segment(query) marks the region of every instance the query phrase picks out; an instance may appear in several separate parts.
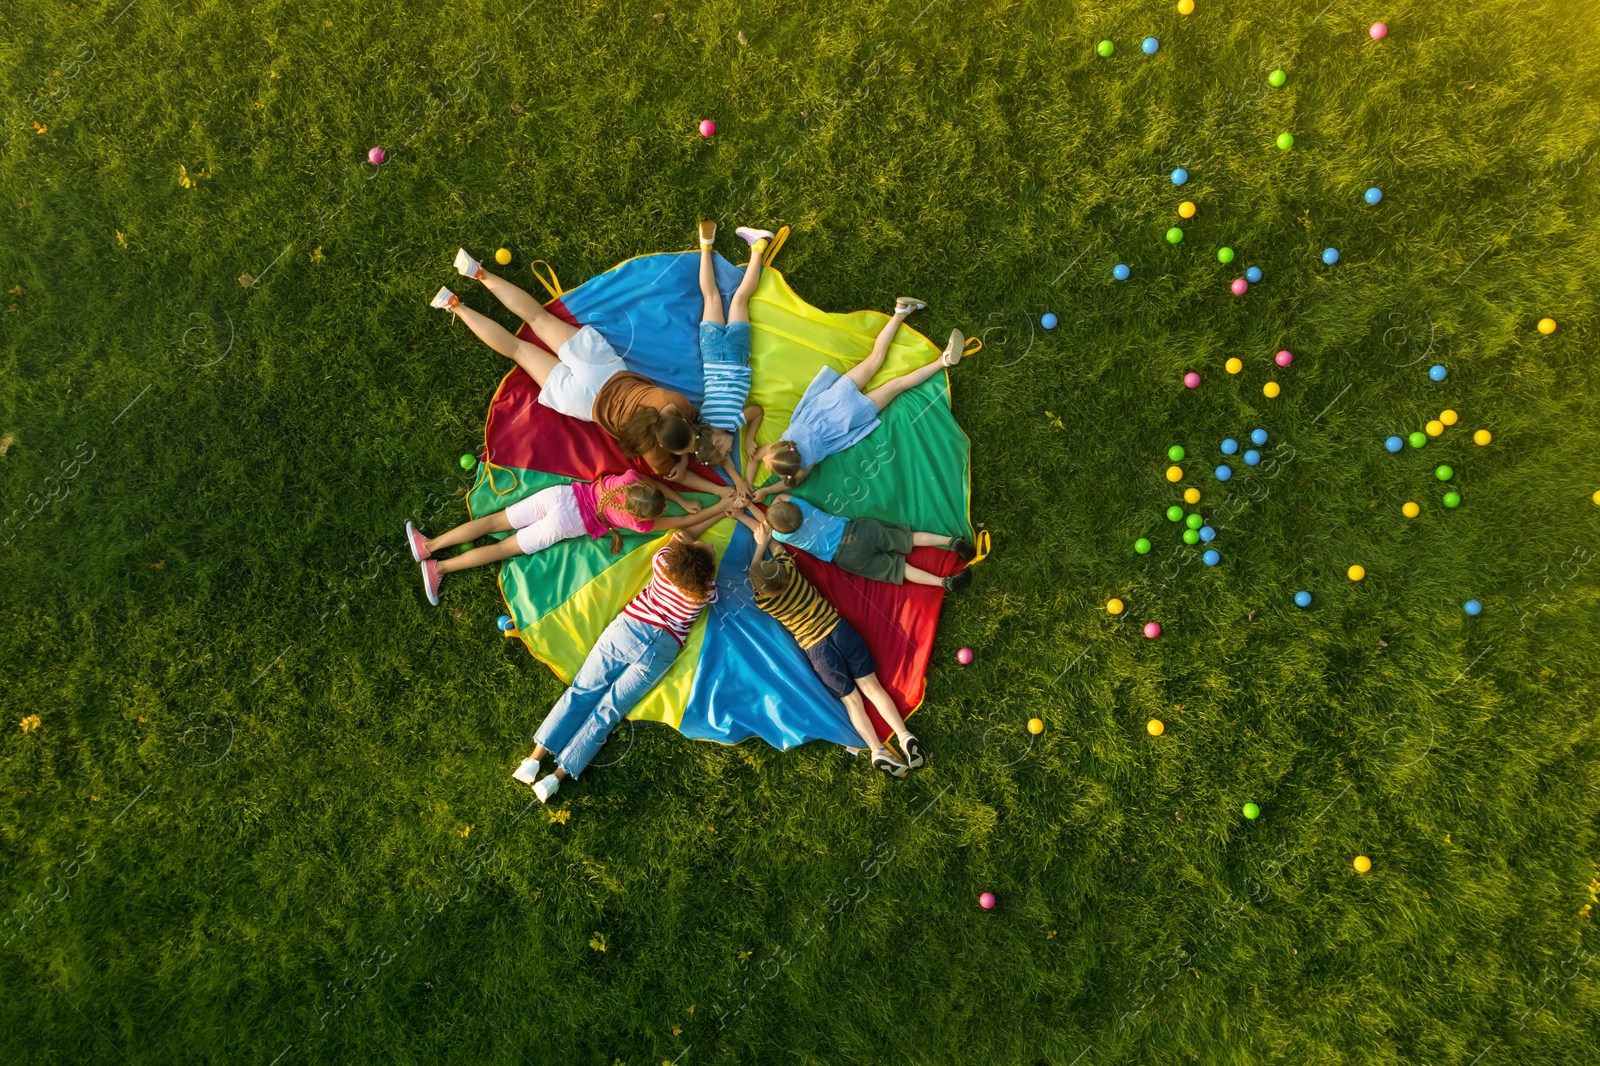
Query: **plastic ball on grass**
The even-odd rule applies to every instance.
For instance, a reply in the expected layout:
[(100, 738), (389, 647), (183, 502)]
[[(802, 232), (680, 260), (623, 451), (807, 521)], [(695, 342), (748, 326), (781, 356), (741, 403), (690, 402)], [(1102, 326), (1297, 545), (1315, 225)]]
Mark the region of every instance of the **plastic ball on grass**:
[(1185, 502), (1192, 505), (1198, 503), (1201, 498), (1201, 493), (1199, 489), (1194, 487), (1190, 487), (1185, 490), (1184, 496)]
[(1258, 805), (1252, 802), (1247, 802), (1242, 807), (1241, 812), (1246, 819), (1253, 820), (1259, 817), (1260, 809)]
[(1263, 273), (1259, 267), (1252, 266), (1246, 269), (1245, 278), (1252, 285), (1260, 283), (1263, 277)]
[(1540, 320), (1537, 325), (1538, 332), (1544, 335), (1552, 334), (1557, 329), (1557, 324), (1553, 318), (1545, 317)]
[(1137, 554), (1145, 555), (1149, 553), (1152, 546), (1148, 538), (1139, 538), (1135, 541), (1134, 548)]
[(1250, 437), (1252, 443), (1258, 446), (1265, 445), (1269, 438), (1268, 432), (1263, 428), (1258, 427), (1251, 432)]
[(1044, 724), (1042, 720), (1038, 718), (1031, 718), (1027, 724), (1029, 734), (1038, 735), (1044, 730)]
[(1171, 465), (1167, 470), (1165, 475), (1167, 480), (1172, 483), (1176, 483), (1182, 480), (1184, 475), (1182, 468), (1176, 465)]
[(1448, 372), (1445, 366), (1436, 364), (1430, 368), (1428, 373), (1430, 380), (1437, 382), (1441, 382), (1447, 379)]
[(1302, 608), (1309, 607), (1312, 601), (1312, 595), (1307, 591), (1299, 591), (1294, 594), (1293, 600), (1296, 606)]
[(1281, 387), (1276, 381), (1269, 381), (1263, 385), (1263, 395), (1270, 399), (1279, 396), (1281, 392)]
[(1461, 496), (1454, 491), (1445, 493), (1442, 501), (1445, 507), (1453, 509), (1459, 506), (1461, 502)]
[(1131, 271), (1127, 265), (1119, 263), (1115, 265), (1112, 272), (1115, 280), (1124, 281), (1130, 277)]
[(1379, 22), (1373, 24), (1369, 29), (1369, 36), (1374, 40), (1382, 40), (1386, 35), (1388, 31), (1386, 24)]
[(1467, 615), (1475, 617), (1481, 614), (1483, 608), (1481, 602), (1475, 599), (1470, 599), (1463, 604), (1463, 610)]
[(1221, 443), (1220, 449), (1224, 455), (1232, 455), (1238, 452), (1239, 446), (1238, 442), (1232, 438), (1226, 438)]
[(1474, 433), (1474, 443), (1479, 446), (1486, 446), (1491, 442), (1492, 438), (1490, 431), (1484, 429), (1480, 429)]
[(1356, 564), (1349, 567), (1347, 574), (1349, 580), (1357, 582), (1363, 580), (1366, 574), (1363, 566)]
[(506, 265), (510, 263), (512, 258), (512, 252), (507, 248), (502, 247), (495, 252), (495, 261), (500, 265)]
[(1184, 238), (1184, 234), (1180, 227), (1171, 227), (1166, 231), (1165, 238), (1169, 244), (1175, 245), (1181, 243)]
[(1190, 513), (1184, 520), (1186, 528), (1192, 530), (1198, 530), (1204, 523), (1203, 517), (1198, 513)]
[(1280, 367), (1287, 367), (1293, 363), (1293, 353), (1286, 349), (1278, 351), (1274, 358), (1275, 364)]
[(1593, 503), (1597, 506), (1600, 506), (1600, 490), (1598, 490), (1593, 494), (1592, 499)]
[(1398, 453), (1404, 446), (1404, 440), (1395, 434), (1386, 439), (1385, 444), (1386, 449), (1391, 453)]
[(1161, 736), (1164, 732), (1164, 724), (1158, 719), (1151, 718), (1147, 723), (1146, 729), (1148, 734), (1152, 736)]
[(514, 622), (510, 615), (503, 614), (497, 619), (496, 624), (497, 629), (502, 632), (510, 632), (514, 627)]
[(1141, 46), (1142, 51), (1147, 55), (1153, 55), (1159, 50), (1159, 42), (1157, 38), (1152, 37), (1148, 37), (1142, 41)]
[(1169, 521), (1176, 522), (1182, 521), (1184, 517), (1183, 508), (1177, 505), (1171, 505), (1166, 512), (1166, 516)]
[(963, 647), (957, 653), (957, 661), (963, 665), (969, 665), (973, 660), (974, 654), (971, 649)]
[(1248, 282), (1241, 276), (1230, 283), (1230, 291), (1237, 296), (1243, 295), (1248, 292), (1249, 286)]
[(1363, 874), (1369, 872), (1372, 866), (1370, 859), (1363, 855), (1358, 855), (1353, 861), (1353, 866), (1356, 871)]
[(1170, 461), (1174, 462), (1178, 462), (1184, 459), (1186, 453), (1184, 448), (1180, 445), (1174, 443), (1167, 451), (1167, 455)]
[(1188, 172), (1183, 168), (1179, 167), (1172, 171), (1170, 177), (1173, 184), (1179, 186), (1185, 185), (1189, 178)]
[(1200, 543), (1200, 536), (1198, 530), (1193, 528), (1183, 530), (1182, 539), (1184, 544), (1192, 546)]
[(1194, 0), (1178, 0), (1177, 9), (1180, 15), (1188, 15), (1194, 12), (1195, 7)]
[(1261, 459), (1260, 454), (1256, 449), (1248, 449), (1244, 454), (1243, 458), (1246, 465), (1252, 467), (1259, 464)]
[(1100, 57), (1109, 57), (1113, 55), (1115, 50), (1115, 46), (1113, 41), (1109, 39), (1104, 39), (1099, 42), (1096, 50)]
[(1453, 426), (1459, 421), (1459, 416), (1457, 412), (1452, 409), (1446, 409), (1440, 413), (1438, 420), (1445, 426)]
[(1232, 475), (1232, 471), (1230, 467), (1226, 465), (1219, 465), (1215, 470), (1215, 476), (1217, 480), (1225, 482), (1229, 480)]
[(367, 154), (368, 162), (374, 165), (381, 165), (386, 162), (387, 156), (386, 151), (381, 147), (372, 147)]
[(1435, 473), (1436, 478), (1441, 481), (1449, 481), (1453, 476), (1453, 469), (1447, 465), (1441, 464), (1436, 468)]
[(1106, 608), (1107, 612), (1112, 615), (1120, 615), (1124, 609), (1124, 602), (1117, 598), (1113, 598), (1107, 601)]
[(1288, 150), (1293, 147), (1294, 141), (1293, 135), (1287, 132), (1283, 132), (1278, 135), (1276, 139), (1276, 145), (1281, 150)]
[(459, 459), (459, 464), (462, 470), (467, 471), (473, 470), (477, 464), (477, 460), (474, 456), (467, 454), (463, 454)]
[(1231, 263), (1234, 258), (1234, 253), (1231, 247), (1224, 246), (1218, 249), (1217, 253), (1217, 260), (1221, 263), (1226, 264)]
[(1201, 376), (1196, 372), (1191, 371), (1185, 374), (1183, 380), (1185, 387), (1192, 389), (1197, 388), (1201, 382)]
[(1150, 621), (1145, 624), (1143, 628), (1143, 633), (1146, 638), (1151, 639), (1155, 639), (1161, 635), (1162, 628), (1158, 622)]
[(1364, 200), (1369, 205), (1377, 205), (1383, 198), (1383, 194), (1380, 188), (1374, 186), (1367, 189), (1364, 194)]
[(1334, 265), (1339, 261), (1340, 255), (1339, 251), (1335, 248), (1329, 247), (1322, 252), (1321, 259), (1327, 265)]
[(1041, 326), (1047, 330), (1052, 330), (1056, 328), (1058, 324), (1058, 317), (1053, 313), (1047, 312), (1041, 316)]
[(700, 121), (698, 125), (698, 130), (702, 137), (708, 138), (714, 135), (716, 131), (716, 125), (714, 121), (708, 118)]
[(1420, 506), (1412, 500), (1404, 503), (1401, 510), (1403, 514), (1406, 518), (1416, 518), (1420, 513)]
[(1242, 361), (1235, 357), (1227, 359), (1225, 366), (1226, 371), (1230, 374), (1237, 374), (1241, 372), (1243, 368)]
[(1201, 543), (1210, 543), (1216, 538), (1216, 532), (1214, 528), (1208, 525), (1203, 525), (1198, 529), (1199, 539)]
[(1193, 202), (1187, 201), (1180, 203), (1177, 210), (1180, 217), (1185, 219), (1192, 218), (1196, 212), (1196, 206)]
[(1422, 431), (1414, 431), (1408, 435), (1408, 442), (1413, 449), (1421, 449), (1427, 444), (1427, 436)]
[(1216, 566), (1220, 561), (1220, 555), (1215, 549), (1205, 551), (1202, 557), (1203, 563), (1207, 566)]
[(997, 901), (995, 895), (991, 892), (983, 892), (978, 898), (979, 906), (986, 910), (992, 910), (996, 905)]
[(1269, 85), (1273, 87), (1281, 87), (1285, 84), (1287, 79), (1286, 72), (1281, 69), (1274, 69), (1268, 76)]
[(1425, 425), (1424, 429), (1428, 436), (1437, 437), (1443, 433), (1445, 426), (1440, 420), (1431, 420)]

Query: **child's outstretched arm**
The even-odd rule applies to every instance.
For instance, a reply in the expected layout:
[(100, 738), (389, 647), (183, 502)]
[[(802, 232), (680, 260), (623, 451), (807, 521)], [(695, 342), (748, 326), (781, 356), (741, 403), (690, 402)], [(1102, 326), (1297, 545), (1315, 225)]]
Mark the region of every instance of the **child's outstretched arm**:
[(683, 476), (671, 479), (693, 490), (726, 498), (732, 495), (733, 491), (730, 487), (716, 484), (710, 481), (692, 470), (687, 470)]
[(757, 434), (764, 417), (764, 410), (760, 405), (750, 404), (744, 408), (743, 413), (745, 420), (745, 425), (743, 429), (743, 461), (744, 469), (747, 473), (751, 471), (756, 445)]
[(755, 547), (753, 552), (749, 575), (753, 588), (754, 586), (756, 568), (764, 561), (771, 542), (772, 529), (763, 521), (755, 531)]
[(656, 488), (665, 498), (681, 507), (691, 515), (699, 512), (703, 505), (698, 501), (683, 496), (667, 484), (655, 479), (642, 475), (640, 480)]
[(691, 517), (689, 522), (676, 530), (675, 537), (686, 536), (690, 539), (697, 539), (720, 520), (727, 517), (733, 508), (731, 499), (725, 499)]

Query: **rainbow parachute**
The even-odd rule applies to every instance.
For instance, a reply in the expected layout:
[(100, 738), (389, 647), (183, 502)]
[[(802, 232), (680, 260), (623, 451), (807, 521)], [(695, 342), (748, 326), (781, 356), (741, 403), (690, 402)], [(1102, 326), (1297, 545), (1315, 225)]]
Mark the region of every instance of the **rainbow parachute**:
[[(672, 669), (629, 718), (663, 722), (692, 738), (733, 744), (754, 735), (781, 749), (815, 739), (847, 744), (860, 743), (840, 703), (823, 688), (802, 652), (782, 626), (754, 605), (746, 574), (755, 542), (746, 527), (726, 518), (703, 537), (719, 553), (719, 601), (700, 618)], [(850, 517), (871, 517), (970, 538), (968, 440), (952, 418), (947, 374), (940, 374), (888, 405), (880, 427), (859, 444), (820, 463), (794, 494), (828, 511)], [(649, 579), (651, 557), (664, 535), (623, 533), (624, 551), (613, 556), (607, 540), (574, 539), (503, 563), (499, 582), (516, 630), (529, 651), (568, 684), (605, 627)], [(550, 271), (551, 312), (570, 322), (596, 326), (633, 370), (700, 402), (703, 389), (697, 341), (701, 309), (697, 252), (641, 255), (564, 293)], [(551, 485), (587, 479), (635, 466), (603, 431), (537, 404), (538, 386), (518, 367), (504, 377), (490, 405), (477, 479), (467, 501), (474, 516), (490, 513)], [(778, 271), (768, 266), (751, 304), (753, 401), (765, 408), (759, 443), (781, 439), (795, 405), (821, 365), (844, 371), (866, 357), (885, 316), (876, 312), (826, 314), (800, 299)], [(936, 587), (873, 583), (796, 552), (801, 570), (863, 636), (877, 659), (879, 676), (905, 715), (919, 706), (944, 591)], [(901, 330), (875, 385), (935, 358), (940, 348), (908, 327)], [(918, 547), (912, 564), (943, 575), (959, 568), (953, 552)], [(718, 255), (715, 274), (726, 301), (743, 272)], [(521, 337), (539, 343), (524, 324)]]

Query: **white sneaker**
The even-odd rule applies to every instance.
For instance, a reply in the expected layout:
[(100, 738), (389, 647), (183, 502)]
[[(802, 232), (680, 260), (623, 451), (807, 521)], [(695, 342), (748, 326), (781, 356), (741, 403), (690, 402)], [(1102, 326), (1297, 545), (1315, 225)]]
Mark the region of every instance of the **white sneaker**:
[(552, 772), (533, 785), (533, 790), (537, 798), (543, 803), (547, 803), (551, 797), (558, 791), (560, 784), (560, 779)]
[(442, 287), (431, 300), (430, 304), (433, 308), (448, 310), (459, 303), (459, 298), (446, 287)]
[(518, 768), (514, 771), (513, 776), (517, 781), (531, 786), (535, 784), (541, 765), (539, 760), (531, 756), (522, 761)]
[(748, 227), (738, 227), (735, 232), (737, 236), (745, 240), (748, 244), (753, 245), (760, 240), (771, 240), (776, 235), (770, 231)]
[(471, 256), (463, 249), (458, 249), (454, 262), (455, 267), (461, 275), (477, 280), (482, 280), (483, 269), (480, 263)]

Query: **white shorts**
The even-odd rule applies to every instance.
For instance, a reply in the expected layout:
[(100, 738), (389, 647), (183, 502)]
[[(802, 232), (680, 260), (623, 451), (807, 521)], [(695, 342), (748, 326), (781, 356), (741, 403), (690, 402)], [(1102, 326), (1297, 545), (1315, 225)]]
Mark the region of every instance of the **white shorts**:
[(534, 554), (560, 541), (588, 535), (577, 506), (575, 492), (570, 484), (548, 487), (508, 507), (505, 512), (507, 519), (516, 530), (518, 544), (524, 554)]
[(600, 390), (614, 375), (628, 368), (608, 341), (593, 326), (584, 326), (573, 337), (563, 344), (557, 353), (560, 364), (551, 371), (540, 393), (538, 402), (559, 412), (584, 421), (592, 421), (594, 404)]

